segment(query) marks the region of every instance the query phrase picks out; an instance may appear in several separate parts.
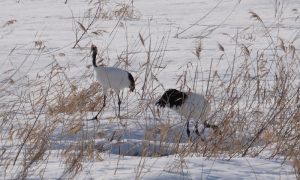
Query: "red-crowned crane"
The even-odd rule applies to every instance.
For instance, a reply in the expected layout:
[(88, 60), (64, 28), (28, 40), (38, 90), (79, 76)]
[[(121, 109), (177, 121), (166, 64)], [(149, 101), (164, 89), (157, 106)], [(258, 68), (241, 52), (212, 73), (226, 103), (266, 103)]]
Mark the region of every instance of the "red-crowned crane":
[(102, 107), (95, 117), (91, 119), (95, 121), (102, 110), (105, 106), (106, 96), (106, 94), (109, 89), (113, 89), (117, 95), (118, 99), (118, 116), (120, 116), (120, 109), (121, 101), (119, 95), (120, 91), (125, 88), (128, 88), (133, 92), (135, 88), (135, 82), (133, 77), (132, 74), (127, 71), (115, 67), (97, 66), (96, 61), (97, 51), (97, 47), (94, 45), (91, 46), (92, 58), (92, 62), (94, 67), (95, 75), (96, 78), (100, 83), (102, 87), (103, 91), (104, 98)]
[(195, 127), (195, 133), (199, 136), (201, 135), (200, 134), (198, 130), (198, 122), (199, 120), (203, 122), (204, 128), (210, 128), (214, 129), (214, 130), (218, 128), (216, 125), (212, 125), (207, 123), (207, 116), (210, 110), (210, 105), (208, 101), (203, 95), (194, 93), (192, 92), (182, 92), (175, 89), (167, 89), (161, 97), (156, 103), (156, 105), (163, 108), (167, 106), (167, 107), (172, 109), (174, 110), (179, 114), (186, 118), (187, 122), (186, 124), (187, 128), (187, 134), (190, 139), (189, 120), (193, 118), (196, 122)]

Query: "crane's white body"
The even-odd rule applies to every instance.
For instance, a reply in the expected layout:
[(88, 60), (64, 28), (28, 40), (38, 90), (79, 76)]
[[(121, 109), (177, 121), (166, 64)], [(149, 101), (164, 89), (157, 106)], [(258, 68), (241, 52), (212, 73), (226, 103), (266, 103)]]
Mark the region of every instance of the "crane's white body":
[(96, 63), (97, 49), (98, 48), (94, 45), (91, 46), (92, 57), (92, 61), (96, 78), (100, 83), (102, 85), (104, 98), (103, 101), (103, 105), (101, 109), (98, 113), (93, 119), (97, 119), (97, 118), (99, 114), (105, 106), (106, 96), (108, 89), (113, 89), (116, 93), (118, 97), (118, 116), (120, 116), (120, 107), (121, 101), (119, 96), (120, 90), (125, 89), (123, 88), (128, 88), (132, 91), (132, 93), (135, 88), (135, 84), (133, 76), (128, 72), (119, 68), (112, 67), (98, 66)]
[(128, 78), (128, 72), (124, 70), (117, 68), (113, 67), (97, 66), (99, 67), (94, 67), (95, 76), (102, 86), (103, 90), (103, 93), (106, 94), (108, 89), (112, 89), (118, 94), (121, 89), (128, 88), (130, 84), (130, 82)]
[(209, 102), (203, 95), (194, 93), (192, 92), (183, 92), (187, 94), (187, 97), (182, 105), (178, 106), (173, 106), (171, 109), (175, 110), (177, 113), (181, 115), (187, 119), (192, 119), (196, 121), (200, 120), (203, 122), (207, 120), (207, 117), (211, 107)]
[(207, 121), (207, 117), (210, 110), (210, 106), (209, 102), (203, 95), (191, 92), (182, 92), (175, 89), (169, 89), (164, 92), (164, 93), (156, 103), (157, 106), (162, 107), (162, 108), (167, 107), (174, 110), (179, 114), (184, 117), (185, 121), (186, 119), (187, 133), (188, 137), (190, 137), (189, 123), (190, 119), (192, 119), (196, 122), (195, 125), (195, 133), (200, 136), (200, 134), (198, 130), (198, 124), (200, 120), (204, 124), (204, 128), (208, 127), (216, 129), (217, 127), (218, 126), (208, 124)]

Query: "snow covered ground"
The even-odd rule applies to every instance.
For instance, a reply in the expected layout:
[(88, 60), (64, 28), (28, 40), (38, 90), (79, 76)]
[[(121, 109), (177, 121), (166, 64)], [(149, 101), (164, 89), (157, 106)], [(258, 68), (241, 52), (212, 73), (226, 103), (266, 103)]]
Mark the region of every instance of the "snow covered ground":
[[(116, 99), (111, 97), (99, 122), (83, 121), (96, 113), (89, 113), (71, 116), (71, 120), (61, 120), (70, 114), (60, 116), (59, 125), (49, 131), (50, 135), (43, 160), (33, 163), (26, 174), (29, 179), (56, 179), (69, 177), (64, 164), (65, 160), (62, 156), (67, 149), (76, 147), (69, 145), (87, 141), (100, 148), (102, 153), (100, 157), (83, 158), (82, 172), (75, 176), (76, 179), (270, 179), (296, 179), (295, 171), (290, 160), (283, 163), (283, 158), (267, 160), (264, 156), (250, 157), (235, 157), (229, 160), (227, 156), (221, 153), (218, 157), (201, 157), (202, 154), (184, 156), (175, 153), (172, 148), (166, 150), (161, 157), (140, 156), (146, 138), (150, 143), (150, 151), (154, 152), (157, 147), (161, 150), (159, 142), (160, 126), (170, 119), (173, 129), (167, 134), (166, 148), (177, 143), (183, 146), (189, 146), (185, 134), (184, 124), (176, 113), (166, 110), (162, 111), (163, 119), (151, 112), (154, 107), (153, 101), (167, 88), (179, 87), (177, 80), (186, 71), (198, 70), (200, 74), (193, 90), (202, 93), (206, 91), (211, 62), (213, 62), (213, 69), (225, 74), (236, 52), (236, 43), (233, 37), (238, 34), (242, 43), (251, 44), (252, 53), (263, 48), (267, 54), (272, 54), (273, 45), (268, 37), (264, 38), (265, 28), (261, 23), (251, 18), (250, 10), (257, 13), (263, 20), (271, 36), (281, 37), (287, 42), (292, 42), (296, 49), (296, 54), (299, 54), (300, 23), (297, 19), (300, 15), (300, 0), (294, 0), (177, 0), (171, 1), (147, 0), (133, 1), (134, 13), (121, 19), (117, 14), (123, 3), (131, 7), (131, 1), (105, 1), (101, 18), (95, 22), (79, 42), (77, 47), (73, 48), (76, 40), (92, 20), (97, 1), (78, 0), (74, 1), (53, 0), (1, 0), (0, 5), (0, 48), (1, 114), (2, 121), (7, 122), (3, 112), (15, 106), (4, 106), (8, 103), (26, 93), (42, 91), (46, 86), (39, 88), (39, 86), (30, 87), (28, 82), (39, 81), (40, 76), (46, 76), (50, 69), (57, 64), (63, 69), (71, 83), (81, 84), (81, 88), (87, 87), (95, 80), (92, 75), (90, 49), (92, 43), (98, 46), (101, 51), (105, 63), (126, 68), (135, 76), (137, 85), (135, 92), (128, 95), (126, 90), (123, 95), (122, 112), (124, 118), (120, 120), (116, 118)], [(15, 166), (8, 163), (9, 157), (15, 157), (23, 140), (18, 139), (22, 133), (7, 133), (14, 128), (21, 127), (25, 124), (33, 124), (36, 114), (28, 114), (29, 121), (20, 117), (25, 113), (22, 109), (10, 123), (3, 123), (1, 131), (0, 178), (5, 179), (17, 178), (26, 160), (26, 147), (21, 152)], [(150, 58), (157, 63), (157, 77), (162, 86), (155, 90), (156, 94), (143, 96), (146, 68), (142, 67), (147, 61), (149, 46), (151, 50)], [(195, 48), (199, 43), (201, 38), (202, 49), (199, 61), (195, 53)], [(49, 122), (47, 113), (38, 123), (49, 126), (53, 121)], [(26, 97), (20, 107), (26, 109), (31, 97)], [(217, 64), (218, 60), (223, 53), (222, 47), (226, 49), (226, 58)], [(184, 135), (178, 143), (173, 136), (177, 133)], [(75, 122), (81, 129), (66, 127)], [(187, 78), (190, 83), (194, 76), (191, 72)], [(5, 82), (8, 78), (12, 85), (15, 81), (16, 86), (10, 86)], [(41, 107), (36, 107), (31, 110), (37, 113)], [(126, 65), (122, 59), (128, 60), (130, 66)], [(148, 108), (146, 101), (151, 102)], [(126, 123), (125, 128), (120, 123)], [(149, 133), (154, 132), (153, 138)], [(144, 39), (144, 46), (140, 40)]]
[[(173, 156), (156, 158), (141, 158), (130, 156), (120, 157), (116, 155), (111, 155), (106, 157), (103, 161), (93, 162), (87, 163), (83, 168), (83, 172), (75, 179), (157, 179), (229, 179), (295, 179), (294, 173), (291, 167), (274, 160), (265, 160), (257, 158), (234, 158), (230, 160), (222, 159), (207, 159), (203, 157), (190, 157), (182, 158)], [(50, 161), (48, 167), (42, 177), (53, 179), (64, 178), (62, 169), (60, 164), (54, 161)], [(31, 178), (38, 178), (38, 176), (31, 176)]]

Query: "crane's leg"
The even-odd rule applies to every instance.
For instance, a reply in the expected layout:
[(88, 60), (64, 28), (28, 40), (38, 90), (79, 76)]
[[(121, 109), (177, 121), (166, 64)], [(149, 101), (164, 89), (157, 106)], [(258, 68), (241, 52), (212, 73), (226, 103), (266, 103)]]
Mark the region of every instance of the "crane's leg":
[(187, 123), (187, 132), (188, 138), (190, 138), (190, 134), (189, 125), (189, 121), (188, 119), (186, 125)]
[(121, 101), (118, 93), (118, 117), (120, 117), (120, 109)]
[(103, 104), (102, 108), (100, 110), (95, 117), (90, 120), (97, 120), (97, 118), (101, 111), (102, 111), (106, 104), (106, 95), (104, 95)]
[(198, 130), (198, 121), (196, 121), (195, 128), (195, 133), (199, 136), (200, 136), (200, 132)]

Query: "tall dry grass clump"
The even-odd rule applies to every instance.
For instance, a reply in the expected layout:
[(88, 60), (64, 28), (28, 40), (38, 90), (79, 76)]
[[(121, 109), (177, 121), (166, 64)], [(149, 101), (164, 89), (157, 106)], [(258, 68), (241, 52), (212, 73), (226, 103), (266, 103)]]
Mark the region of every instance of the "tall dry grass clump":
[[(40, 73), (33, 77), (14, 78), (18, 70), (12, 70), (2, 73), (6, 78), (0, 81), (1, 152), (0, 150), (1, 168), (5, 178), (27, 179), (39, 169), (39, 177), (43, 178), (50, 158), (56, 157), (64, 166), (64, 172), (60, 178), (74, 178), (83, 170), (85, 163), (103, 161), (105, 154), (112, 152), (112, 148), (117, 148), (119, 154), (141, 156), (141, 160), (136, 172), (136, 179), (141, 178), (147, 156), (156, 157), (173, 154), (179, 155), (180, 159), (175, 165), (180, 173), (186, 168), (184, 157), (192, 155), (209, 157), (224, 157), (228, 158), (248, 156), (255, 157), (263, 155), (267, 158), (283, 157), (293, 163), (296, 173), (299, 174), (299, 151), (300, 131), (299, 120), (300, 116), (299, 103), (300, 94), (299, 79), (299, 56), (293, 40), (282, 39), (264, 23), (264, 18), (252, 11), (248, 15), (263, 28), (263, 35), (257, 33), (250, 27), (239, 29), (232, 35), (228, 35), (228, 39), (234, 44), (234, 53), (230, 53), (230, 48), (218, 43), (215, 49), (221, 56), (204, 61), (202, 54), (205, 50), (205, 42), (201, 39), (197, 42), (194, 52), (195, 58), (178, 69), (178, 77), (173, 81), (177, 89), (203, 92), (211, 104), (212, 109), (207, 120), (219, 126), (219, 130), (211, 134), (204, 140), (194, 135), (189, 141), (185, 134), (185, 119), (177, 114), (159, 109), (154, 105), (157, 98), (165, 89), (163, 80), (159, 79), (160, 75), (168, 66), (164, 59), (171, 32), (155, 40), (151, 37), (151, 21), (147, 31), (138, 33), (131, 45), (127, 39), (127, 45), (119, 55), (115, 66), (133, 70), (137, 89), (131, 100), (124, 93), (120, 95), (128, 102), (122, 118), (118, 119), (111, 113), (100, 113), (100, 121), (88, 121), (93, 112), (98, 111), (103, 101), (101, 85), (92, 81), (93, 71), (89, 66), (80, 77), (68, 72), (68, 67), (61, 66), (55, 59)], [(73, 19), (75, 42), (72, 47), (81, 47), (88, 48), (90, 44), (84, 46), (80, 43), (89, 35), (101, 36), (104, 31), (93, 28), (98, 19), (117, 18), (117, 25), (113, 28), (120, 28), (121, 21), (125, 27), (127, 19), (138, 18), (133, 4), (118, 4), (113, 11), (106, 11), (107, 6), (99, 1), (91, 1), (94, 5), (85, 19)], [(143, 139), (128, 148), (130, 152), (121, 152), (126, 132), (133, 127), (137, 127), (143, 130)], [(43, 41), (35, 41), (29, 52), (38, 59), (47, 48)], [(112, 94), (107, 110), (113, 112), (115, 102)], [(138, 53), (143, 55), (139, 64), (134, 64)], [(109, 129), (107, 124), (115, 122), (114, 130)], [(104, 53), (100, 53), (101, 59), (110, 60)], [(204, 63), (210, 64), (208, 69), (203, 68)], [(282, 31), (278, 25), (276, 31)], [(262, 45), (261, 37), (266, 41)], [(104, 47), (101, 52), (108, 51)]]
[[(195, 142), (191, 144), (192, 153), (198, 153), (207, 156), (218, 156), (226, 154), (230, 157), (243, 156), (248, 156), (255, 157), (269, 151), (269, 158), (283, 156), (288, 160), (295, 160), (295, 167), (299, 158), (297, 154), (299, 138), (299, 85), (298, 81), (299, 73), (299, 58), (293, 41), (289, 41), (276, 36), (272, 30), (264, 24), (263, 18), (254, 12), (248, 12), (254, 21), (259, 23), (263, 30), (263, 36), (261, 37), (249, 28), (245, 28), (237, 31), (237, 33), (229, 37), (235, 46), (234, 55), (228, 56), (226, 47), (218, 43), (218, 48), (220, 52), (220, 57), (216, 59), (212, 59), (207, 78), (202, 88), (210, 101), (213, 107), (209, 120), (219, 125), (221, 131), (215, 134), (206, 142)], [(183, 88), (193, 89), (195, 83), (202, 79), (195, 79), (198, 70), (199, 62), (196, 62), (194, 66), (187, 67), (187, 69), (181, 78), (185, 84)], [(223, 66), (222, 61), (229, 62), (228, 68), (223, 71), (217, 69)], [(199, 44), (197, 44), (195, 52), (197, 59), (200, 57)], [(256, 44), (261, 42), (259, 38), (266, 39), (267, 44)], [(279, 25), (277, 31), (281, 31)]]

